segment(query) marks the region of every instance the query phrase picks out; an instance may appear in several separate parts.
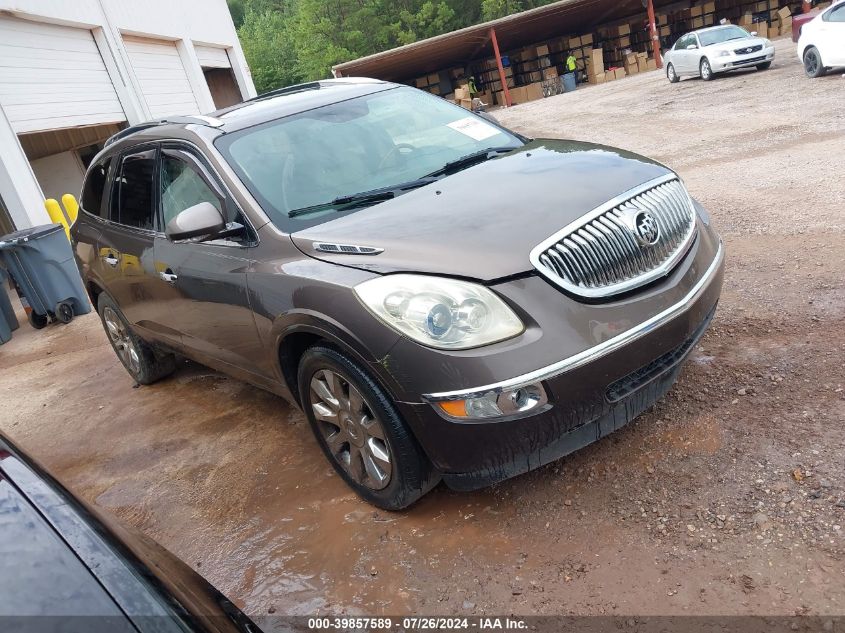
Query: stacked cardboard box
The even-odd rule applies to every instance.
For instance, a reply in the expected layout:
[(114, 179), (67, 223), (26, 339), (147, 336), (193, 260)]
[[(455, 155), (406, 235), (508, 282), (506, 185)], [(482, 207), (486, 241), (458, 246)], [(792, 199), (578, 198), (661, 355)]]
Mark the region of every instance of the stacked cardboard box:
[(605, 73), (603, 54), (603, 49), (599, 48), (591, 49), (589, 57), (586, 60), (586, 70), (589, 83), (602, 83), (591, 80), (591, 78), (597, 77)]
[(777, 18), (778, 35), (791, 35), (792, 31), (792, 16), (789, 6), (781, 8), (777, 12)]

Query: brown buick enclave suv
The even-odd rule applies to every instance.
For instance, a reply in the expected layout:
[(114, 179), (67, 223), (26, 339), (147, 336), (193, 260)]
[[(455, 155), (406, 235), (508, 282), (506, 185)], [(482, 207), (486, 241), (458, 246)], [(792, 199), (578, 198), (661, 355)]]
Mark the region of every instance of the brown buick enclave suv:
[(73, 234), (82, 275), (116, 353), (136, 382), (149, 384), (174, 371), (174, 355), (187, 357), (277, 393), (302, 407), (329, 462), (359, 495), (384, 509), (399, 509), (414, 502), (442, 478), (452, 488), (470, 491), (554, 461), (626, 424), (666, 393), (714, 314), (722, 283), (723, 247), (706, 214), (674, 172), (659, 163), (622, 150), (580, 142), (525, 138), (445, 101), (409, 87), (364, 79), (323, 81), (278, 91), (205, 117), (185, 117), (135, 126), (114, 136), (89, 169)]

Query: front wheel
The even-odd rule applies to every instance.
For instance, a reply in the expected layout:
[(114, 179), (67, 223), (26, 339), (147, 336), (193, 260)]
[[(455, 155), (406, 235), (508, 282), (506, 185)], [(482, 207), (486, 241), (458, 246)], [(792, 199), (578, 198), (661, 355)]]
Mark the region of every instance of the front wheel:
[(378, 384), (346, 355), (332, 348), (318, 345), (307, 350), (300, 361), (298, 372), (298, 389), (301, 404), (319, 445), (335, 470), (358, 495), (379, 508), (390, 511), (399, 510), (414, 503), (433, 487), (439, 480), (390, 398)]
[(771, 61), (760, 64), (759, 63), (756, 67), (757, 70), (760, 71), (768, 70), (771, 67), (772, 63)]
[(705, 81), (709, 81), (713, 79), (713, 73), (712, 68), (708, 59), (705, 58), (700, 61), (700, 73), (701, 79)]
[(680, 81), (680, 78), (677, 73), (673, 64), (669, 63), (667, 67), (667, 77), (671, 83), (676, 83)]
[(805, 51), (803, 61), (806, 75), (811, 78), (817, 78), (823, 76), (826, 71), (819, 52), (817, 48), (811, 46)]

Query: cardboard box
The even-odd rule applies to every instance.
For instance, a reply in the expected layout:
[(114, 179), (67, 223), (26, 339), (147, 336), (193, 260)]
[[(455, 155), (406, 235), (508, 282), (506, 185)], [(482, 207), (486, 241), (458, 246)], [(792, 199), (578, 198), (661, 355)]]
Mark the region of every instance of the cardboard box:
[(582, 47), (583, 46), (591, 45), (594, 41), (593, 36), (592, 34), (585, 34), (580, 37)]
[(691, 17), (698, 17), (703, 15), (703, 7), (701, 6), (694, 6), (690, 8), (690, 13)]
[(432, 85), (439, 84), (440, 80), (439, 77), (439, 73), (435, 73), (428, 75), (428, 85)]
[(459, 99), (458, 104), (463, 108), (470, 110), (472, 109), (472, 100), (470, 99)]
[(587, 69), (597, 72), (604, 72), (603, 49), (593, 49), (592, 50), (586, 61)]
[(535, 52), (536, 52), (536, 56), (539, 57), (548, 56), (550, 52), (549, 47), (546, 45), (541, 45), (536, 47)]
[(700, 17), (693, 17), (692, 22), (692, 28), (694, 29), (698, 29), (703, 27), (704, 25), (704, 21), (703, 17), (698, 16)]
[(528, 101), (527, 96), (526, 89), (523, 85), (519, 87), (515, 87), (510, 89), (510, 93), (512, 102), (514, 104), (524, 103)]
[(703, 12), (706, 14), (715, 13), (716, 9), (716, 3), (712, 1), (710, 2), (705, 2), (703, 5)]
[(630, 25), (626, 24), (615, 27), (615, 34), (618, 36), (624, 36), (630, 34)]
[(757, 31), (758, 36), (763, 37), (768, 37), (768, 24), (765, 22), (759, 22), (751, 25), (751, 32)]
[(767, 34), (768, 39), (773, 39), (777, 38), (780, 34), (780, 29), (778, 26), (774, 25), (768, 28), (768, 36)]
[(533, 82), (538, 82), (542, 80), (542, 73), (539, 71), (533, 71), (529, 73), (528, 74), (528, 78), (530, 82), (535, 83)]
[(647, 70), (651, 71), (652, 70), (657, 70), (657, 62), (653, 59), (649, 58), (647, 61)]
[(428, 86), (428, 78), (426, 77), (420, 77), (422, 78), (417, 78), (415, 81), (415, 86), (418, 88), (424, 88)]
[(738, 25), (746, 29), (750, 28), (753, 23), (753, 17), (751, 13), (746, 13), (741, 16), (738, 21)]
[(647, 65), (648, 59), (646, 58), (642, 58), (638, 57), (637, 62), (637, 67), (639, 72), (646, 72), (648, 69), (648, 63)]
[(792, 17), (782, 20), (779, 26), (779, 35), (790, 35), (792, 32)]
[(614, 72), (616, 80), (623, 78), (627, 76), (627, 71), (623, 68), (616, 68)]
[(468, 86), (462, 86), (455, 89), (454, 94), (456, 100), (470, 99), (470, 92)]
[(527, 100), (531, 101), (541, 99), (544, 97), (543, 86), (542, 82), (528, 84), (525, 88)]
[(568, 41), (568, 47), (570, 50), (572, 49), (581, 47), (583, 44), (581, 37), (570, 37)]
[(666, 37), (671, 36), (671, 27), (667, 25), (665, 26), (661, 26), (659, 30), (659, 35), (662, 37)]
[(588, 76), (588, 83), (593, 84), (600, 84), (605, 83), (606, 79), (606, 73), (603, 72)]
[(558, 77), (558, 73), (555, 67), (544, 69), (543, 74), (543, 80), (550, 80), (554, 79)]

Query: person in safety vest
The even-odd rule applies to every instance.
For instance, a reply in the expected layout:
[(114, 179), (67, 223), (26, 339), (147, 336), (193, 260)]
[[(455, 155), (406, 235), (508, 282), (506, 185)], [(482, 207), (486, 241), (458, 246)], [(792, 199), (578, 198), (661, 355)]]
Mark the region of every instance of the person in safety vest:
[(575, 74), (576, 80), (577, 83), (577, 67), (576, 58), (571, 50), (568, 54), (565, 64), (565, 70), (567, 74), (571, 73)]

